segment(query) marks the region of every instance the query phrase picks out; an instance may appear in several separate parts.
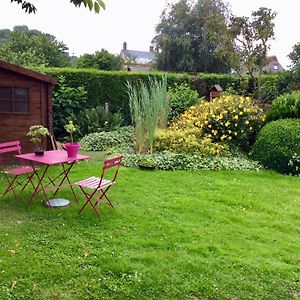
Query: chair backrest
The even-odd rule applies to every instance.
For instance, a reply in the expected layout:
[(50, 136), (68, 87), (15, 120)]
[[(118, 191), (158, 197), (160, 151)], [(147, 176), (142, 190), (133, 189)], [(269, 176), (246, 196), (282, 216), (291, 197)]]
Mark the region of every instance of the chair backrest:
[[(19, 154), (21, 154), (21, 148), (20, 141), (18, 140), (14, 141), (12, 141), (8, 142), (0, 143), (0, 164), (1, 170), (8, 162), (7, 160), (5, 164), (5, 162), (1, 156), (5, 154), (10, 153), (16, 152)], [(5, 155), (6, 159), (12, 160), (11, 159), (13, 158), (9, 157), (6, 157)], [(10, 160), (9, 162), (11, 162)]]
[(55, 136), (51, 134), (50, 137), (52, 148), (54, 150), (66, 150), (65, 145), (62, 143), (58, 142), (55, 138)]
[(114, 168), (114, 172), (113, 172), (111, 181), (114, 182), (115, 182), (116, 179), (118, 174), (119, 169), (122, 163), (123, 156), (121, 155), (122, 156), (118, 156), (108, 159), (106, 159), (102, 168), (102, 173), (100, 183), (101, 186), (102, 178), (103, 180), (106, 172), (106, 170)]
[(12, 152), (18, 152), (20, 155), (21, 148), (20, 141), (16, 140), (18, 141), (12, 141), (8, 142), (0, 143), (0, 154), (2, 154)]

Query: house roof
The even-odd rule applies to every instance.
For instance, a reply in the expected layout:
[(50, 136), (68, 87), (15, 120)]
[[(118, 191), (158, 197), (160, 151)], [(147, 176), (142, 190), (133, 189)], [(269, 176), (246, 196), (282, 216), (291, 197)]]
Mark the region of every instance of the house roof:
[(147, 60), (150, 61), (154, 60), (156, 56), (155, 52), (146, 51), (130, 50), (123, 50), (125, 49), (121, 50), (121, 55), (123, 55), (127, 57), (133, 57), (137, 59)]
[(276, 56), (269, 56), (268, 59), (268, 63), (263, 67), (263, 71), (277, 72), (281, 72), (285, 70), (279, 62)]
[(21, 67), (17, 65), (6, 62), (7, 61), (0, 60), (0, 69), (2, 69), (10, 71), (16, 73), (21, 74), (25, 76), (30, 77), (35, 79), (55, 85), (57, 83), (57, 79), (53, 77), (34, 71)]

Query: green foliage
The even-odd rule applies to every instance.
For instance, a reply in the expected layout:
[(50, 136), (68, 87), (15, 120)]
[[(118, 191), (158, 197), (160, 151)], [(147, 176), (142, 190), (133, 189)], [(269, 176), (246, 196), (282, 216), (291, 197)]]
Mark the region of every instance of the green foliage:
[(186, 72), (228, 73), (229, 69), (215, 54), (215, 50), (219, 42), (211, 40), (205, 33), (209, 22), (208, 15), (212, 15), (221, 22), (225, 23), (226, 15), (228, 12), (228, 7), (220, 0), (199, 0), (195, 3), (191, 1), (181, 0), (173, 4), (169, 4), (167, 8), (162, 13), (160, 22), (155, 29), (157, 34), (153, 41), (154, 44), (161, 49), (157, 57), (157, 69), (164, 70)]
[(116, 56), (112, 54), (110, 54), (107, 50), (103, 49), (100, 51), (96, 51), (95, 54), (85, 54), (81, 56), (76, 60), (75, 65), (78, 68), (87, 68), (103, 70), (108, 70), (106, 71), (115, 70), (119, 70), (123, 69), (124, 61), (121, 56)]
[(38, 66), (42, 65), (52, 67), (66, 67), (69, 63), (69, 56), (67, 52), (68, 50), (67, 46), (62, 42), (58, 42), (55, 37), (49, 34), (45, 34), (37, 30), (29, 30), (27, 26), (15, 26), (12, 32), (5, 30), (5, 34), (2, 35), (0, 46), (0, 59), (23, 66)]
[[(89, 10), (93, 10), (95, 13), (99, 13), (100, 12), (100, 8), (105, 9), (105, 3), (101, 0), (70, 0), (71, 3), (75, 5), (73, 6), (81, 6), (82, 3), (84, 6), (89, 8)], [(36, 13), (37, 9), (35, 6), (35, 5), (28, 1), (22, 0), (11, 0), (11, 2), (17, 2), (17, 4), (20, 4), (22, 9), (26, 11), (25, 12), (29, 14), (32, 13)]]
[(80, 143), (82, 150), (91, 151), (107, 151), (113, 148), (122, 148), (133, 147), (134, 135), (134, 127), (121, 127), (120, 129), (107, 132), (103, 131), (104, 132), (91, 133), (85, 136), (81, 139)]
[(109, 131), (114, 130), (120, 127), (123, 123), (122, 115), (118, 112), (114, 113), (105, 110), (104, 106), (98, 106), (96, 107), (88, 108), (81, 111), (78, 116), (78, 122), (80, 122), (80, 134), (83, 136), (92, 133), (102, 131)]
[(288, 56), (292, 63), (292, 67), (295, 67), (299, 65), (300, 63), (300, 42), (296, 43), (293, 47), (292, 52), (288, 54)]
[(278, 97), (274, 100), (272, 104), (272, 108), (267, 112), (267, 121), (269, 121), (287, 118), (300, 118), (300, 92), (291, 92), (293, 93), (284, 94)]
[(148, 151), (153, 152), (154, 135), (156, 128), (164, 128), (167, 124), (169, 104), (167, 98), (167, 81), (166, 77), (162, 77), (160, 81), (149, 79), (149, 88), (142, 81), (138, 86), (133, 86), (128, 81), (127, 85), (129, 97), (129, 104), (131, 110), (132, 122), (135, 128), (136, 141), (135, 150), (139, 153)]
[[(63, 76), (65, 86), (77, 90), (78, 86), (86, 92), (86, 104), (81, 103), (80, 112), (87, 108), (104, 107), (107, 102), (109, 105), (109, 112), (121, 114), (125, 124), (130, 124), (131, 120), (129, 104), (129, 96), (127, 92), (127, 82), (134, 84), (138, 84), (143, 81), (149, 87), (149, 79), (155, 80), (160, 80), (161, 76), (166, 76), (169, 89), (175, 86), (175, 83), (179, 85), (185, 83), (193, 89), (197, 91), (200, 97), (204, 96), (208, 97), (210, 88), (215, 84), (220, 84), (225, 91), (230, 91), (235, 94), (245, 95), (244, 88), (246, 91), (246, 95), (252, 93), (251, 86), (248, 87), (248, 82), (245, 83), (245, 89), (238, 77), (234, 75), (208, 74), (199, 74), (199, 77), (185, 74), (164, 73), (156, 72), (147, 73), (141, 72), (105, 71), (86, 69), (62, 69), (36, 68), (36, 70), (51, 76), (58, 78), (59, 81), (54, 90), (54, 94), (60, 90), (60, 77)], [(276, 81), (277, 75), (263, 75), (263, 85), (269, 81)], [(278, 90), (282, 91), (284, 85), (286, 85), (285, 80), (281, 79), (278, 82)], [(70, 104), (70, 109), (73, 105), (73, 101), (68, 102), (66, 97), (64, 105)], [(54, 115), (59, 114), (59, 108), (57, 105), (54, 109)], [(63, 133), (58, 127), (57, 132)], [(69, 112), (64, 115), (71, 115)]]
[[(241, 153), (237, 155), (233, 156), (200, 156), (195, 154), (181, 153), (175, 153), (164, 151), (166, 152), (154, 153), (152, 156), (153, 165), (155, 165), (155, 168), (161, 170), (184, 170), (188, 171), (205, 170), (258, 170), (262, 168), (259, 163), (250, 159), (245, 155)], [(139, 162), (143, 159), (144, 155), (138, 154), (126, 154), (123, 163), (125, 166), (132, 167), (139, 167)]]
[(274, 20), (276, 13), (267, 8), (262, 7), (251, 13), (251, 18), (243, 16), (244, 17), (231, 16), (229, 22), (224, 27), (224, 22), (221, 22), (216, 18), (208, 16), (210, 23), (208, 29), (210, 37), (216, 41), (218, 41), (218, 46), (216, 50), (217, 55), (222, 59), (226, 59), (228, 64), (242, 78), (246, 77), (243, 74), (248, 73), (252, 80), (254, 92), (254, 97), (257, 98), (260, 94), (262, 69), (268, 63), (268, 59), (267, 55), (270, 48), (270, 42), (274, 37)]
[[(126, 124), (130, 124), (131, 120), (129, 104), (129, 96), (127, 92), (127, 82), (134, 84), (138, 84), (143, 81), (149, 87), (149, 80), (161, 80), (162, 76), (166, 76), (167, 78), (168, 86), (172, 86), (176, 83), (186, 82), (192, 86), (194, 85), (194, 81), (197, 81), (197, 77), (185, 74), (178, 74), (154, 72), (148, 73), (141, 72), (109, 71), (104, 71), (88, 69), (49, 69), (41, 68), (36, 70), (57, 78), (64, 77), (66, 86), (76, 89), (81, 86), (87, 93), (87, 108), (93, 107), (104, 106), (107, 102), (109, 105), (109, 110), (113, 113), (120, 112)], [(55, 88), (54, 92), (60, 89), (60, 84), (59, 81)]]
[(29, 140), (34, 143), (36, 146), (36, 150), (42, 150), (43, 144), (47, 135), (49, 135), (49, 133), (48, 128), (47, 128), (42, 125), (33, 125), (31, 126), (30, 127), (28, 132), (27, 133), (27, 137), (28, 135), (31, 139)]
[(63, 76), (59, 76), (57, 89), (53, 93), (53, 125), (54, 133), (57, 138), (61, 138), (65, 136), (64, 125), (70, 120), (77, 121), (80, 125), (80, 120), (78, 120), (78, 116), (83, 109), (88, 106), (87, 101), (87, 93), (83, 87), (79, 86), (75, 88), (68, 86), (66, 80)]
[(175, 83), (174, 87), (169, 88), (168, 91), (169, 102), (171, 110), (169, 113), (169, 119), (173, 120), (175, 119), (187, 109), (191, 106), (195, 104), (199, 101), (199, 96), (197, 92), (197, 91), (191, 89), (191, 87), (186, 83), (179, 84)]
[(251, 151), (251, 155), (253, 158), (258, 160), (266, 167), (282, 173), (290, 174), (300, 174), (300, 166), (299, 162), (300, 150), (300, 119), (283, 119), (281, 120), (273, 121), (266, 124), (259, 133)]
[(75, 125), (72, 120), (69, 120), (69, 123), (64, 126), (65, 130), (70, 134), (71, 143), (73, 143), (74, 142), (73, 135), (79, 128), (78, 125)]

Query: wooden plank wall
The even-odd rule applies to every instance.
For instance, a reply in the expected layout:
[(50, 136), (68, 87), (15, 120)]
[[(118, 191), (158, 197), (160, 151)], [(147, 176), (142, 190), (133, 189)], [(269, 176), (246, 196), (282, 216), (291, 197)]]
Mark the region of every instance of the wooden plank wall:
[[(15, 73), (0, 69), (0, 86), (15, 87), (22, 87), (29, 88), (29, 113), (0, 113), (0, 142), (3, 142), (13, 140), (21, 140), (22, 152), (31, 152), (34, 150), (34, 146), (26, 135), (30, 126), (32, 125), (41, 124), (46, 127), (51, 126), (52, 122), (48, 122), (48, 118), (50, 117), (47, 101), (52, 101), (48, 94), (48, 83)], [(52, 131), (52, 127), (48, 129)]]

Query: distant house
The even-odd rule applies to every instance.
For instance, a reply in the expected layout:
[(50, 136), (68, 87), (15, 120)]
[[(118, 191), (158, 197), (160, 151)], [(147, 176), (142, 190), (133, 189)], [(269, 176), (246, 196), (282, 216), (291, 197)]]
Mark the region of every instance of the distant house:
[(268, 56), (269, 63), (265, 66), (263, 68), (263, 72), (269, 72), (273, 73), (282, 72), (285, 70), (279, 62), (276, 56), (270, 56), (269, 58)]
[[(276, 56), (270, 56), (266, 59), (268, 59), (268, 64), (264, 66), (262, 70), (264, 74), (265, 73), (275, 73), (282, 72), (285, 70), (279, 62)], [(249, 71), (245, 68), (244, 67), (241, 71), (242, 74), (247, 74), (248, 72)]]
[(150, 71), (150, 64), (154, 62), (156, 58), (157, 51), (154, 51), (154, 49), (151, 45), (149, 51), (129, 50), (127, 48), (127, 44), (125, 41), (123, 44), (123, 48), (120, 53), (120, 56), (124, 59), (128, 66), (128, 69), (132, 71)]

